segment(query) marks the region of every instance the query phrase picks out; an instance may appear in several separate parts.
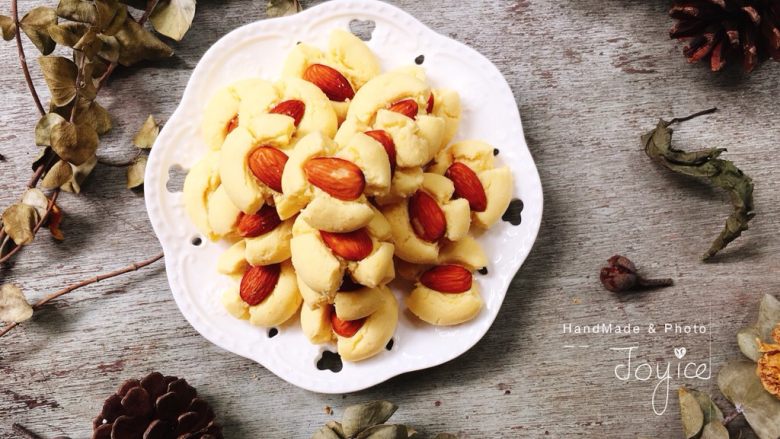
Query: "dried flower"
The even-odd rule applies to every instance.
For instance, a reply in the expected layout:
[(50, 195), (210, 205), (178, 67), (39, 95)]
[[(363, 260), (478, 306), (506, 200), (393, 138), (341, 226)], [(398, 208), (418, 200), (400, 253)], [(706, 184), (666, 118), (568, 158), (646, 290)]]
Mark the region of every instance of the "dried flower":
[(669, 286), (673, 284), (672, 279), (647, 279), (638, 274), (634, 263), (624, 256), (616, 255), (608, 259), (608, 265), (602, 268), (600, 274), (600, 279), (604, 287), (611, 292), (624, 292), (637, 289), (663, 287)]
[(0, 285), (0, 321), (7, 322), (13, 322), (18, 323), (29, 319), (33, 313), (33, 309), (26, 299), (20, 288), (15, 285), (10, 284)]
[(776, 344), (764, 343), (758, 339), (759, 351), (762, 355), (758, 361), (757, 372), (763, 386), (768, 392), (776, 397), (780, 398), (780, 324), (778, 324), (771, 333)]

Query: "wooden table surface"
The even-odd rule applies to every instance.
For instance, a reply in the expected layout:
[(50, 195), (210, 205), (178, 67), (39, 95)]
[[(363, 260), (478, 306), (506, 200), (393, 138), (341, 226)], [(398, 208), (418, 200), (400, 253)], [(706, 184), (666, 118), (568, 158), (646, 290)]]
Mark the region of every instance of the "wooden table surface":
[[(675, 391), (683, 383), (718, 394), (715, 380), (672, 378), (670, 402), (664, 415), (655, 415), (650, 401), (658, 379), (620, 381), (614, 373), (627, 354), (612, 348), (634, 347), (631, 370), (644, 362), (676, 370), (678, 363), (708, 363), (716, 371), (725, 360), (740, 357), (734, 334), (753, 319), (762, 294), (777, 292), (780, 242), (775, 215), (780, 214), (779, 167), (772, 157), (778, 150), (777, 91), (780, 86), (780, 66), (768, 63), (749, 76), (734, 72), (717, 75), (683, 61), (680, 45), (668, 40), (668, 1), (624, 0), (477, 0), (466, 2), (393, 0), (433, 29), (476, 48), (496, 64), (513, 88), (545, 191), (544, 221), (533, 252), (516, 276), (495, 324), (482, 341), (462, 357), (434, 369), (403, 375), (364, 392), (335, 396), (314, 394), (289, 385), (252, 361), (227, 353), (199, 336), (179, 313), (170, 293), (162, 264), (84, 288), (54, 303), (0, 341), (0, 437), (11, 437), (10, 424), (17, 421), (49, 438), (62, 434), (86, 439), (103, 400), (122, 380), (155, 370), (186, 377), (214, 405), (229, 438), (305, 438), (349, 404), (384, 397), (401, 405), (394, 420), (411, 424), (426, 434), (448, 431), (470, 438), (527, 437), (575, 438), (682, 437)], [(34, 300), (63, 286), (156, 254), (160, 249), (144, 210), (143, 195), (124, 188), (125, 170), (98, 165), (81, 196), (63, 194), (65, 243), (56, 243), (45, 232), (0, 273), (1, 281), (18, 283)], [(114, 116), (114, 130), (103, 140), (99, 155), (119, 161), (134, 156), (129, 140), (149, 113), (164, 119), (175, 109), (193, 67), (211, 44), (236, 26), (264, 18), (264, 1), (199, 1), (193, 26), (170, 60), (116, 73), (99, 100)], [(681, 147), (729, 147), (728, 157), (756, 181), (757, 216), (749, 231), (711, 264), (698, 259), (718, 232), (730, 210), (725, 194), (699, 183), (674, 176), (650, 163), (641, 148), (638, 135), (652, 128), (659, 117), (679, 116), (713, 106), (721, 108), (717, 114), (682, 125), (675, 138)], [(22, 78), (12, 41), (0, 47), (0, 151), (8, 160), (0, 163), (0, 205), (7, 206), (23, 191), (36, 150), (31, 130), (38, 117)], [(673, 288), (621, 297), (603, 291), (598, 280), (598, 270), (610, 255), (624, 252), (646, 272), (675, 278)], [(564, 324), (703, 324), (707, 334), (660, 333), (579, 335), (562, 333)], [(21, 1), (21, 11), (54, 1)], [(672, 350), (686, 346), (687, 355), (679, 362)], [(664, 381), (656, 397), (656, 406), (664, 406)], [(33, 61), (34, 78), (40, 90), (46, 89)]]

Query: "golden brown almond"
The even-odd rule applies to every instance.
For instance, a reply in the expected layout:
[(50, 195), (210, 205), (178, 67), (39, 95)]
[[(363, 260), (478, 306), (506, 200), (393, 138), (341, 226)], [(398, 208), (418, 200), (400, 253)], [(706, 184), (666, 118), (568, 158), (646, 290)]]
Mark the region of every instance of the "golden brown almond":
[(240, 296), (244, 302), (251, 306), (257, 305), (267, 298), (274, 290), (279, 280), (281, 268), (279, 264), (274, 264), (265, 266), (250, 266), (243, 275), (240, 285)]
[(466, 165), (460, 162), (454, 162), (448, 169), (444, 175), (454, 183), (454, 197), (466, 199), (469, 203), (471, 210), (475, 212), (484, 212), (487, 207), (487, 199), (485, 190), (477, 174), (470, 168)]
[(239, 213), (237, 228), (241, 237), (251, 238), (263, 235), (275, 229), (281, 222), (275, 207), (270, 205), (266, 204), (256, 214), (249, 214)]
[(419, 107), (416, 101), (412, 99), (405, 99), (394, 103), (388, 107), (388, 110), (402, 114), (412, 119), (415, 119), (419, 111)]
[(274, 114), (281, 114), (289, 116), (294, 119), (294, 123), (296, 127), (299, 125), (304, 115), (306, 107), (304, 102), (299, 100), (288, 100), (280, 103), (270, 110), (269, 113)]
[(444, 293), (462, 293), (471, 289), (473, 280), (472, 273), (463, 267), (458, 265), (442, 265), (430, 269), (421, 275), (420, 281), (423, 285), (433, 290)]
[(408, 212), (411, 225), (416, 235), (421, 239), (429, 242), (433, 242), (437, 241), (443, 237), (446, 231), (446, 218), (443, 211), (433, 197), (423, 191), (418, 191), (409, 199)]
[(321, 64), (312, 64), (303, 72), (303, 79), (312, 83), (319, 87), (330, 100), (339, 102), (343, 102), (354, 97), (354, 90), (346, 77), (336, 70), (328, 66)]
[(283, 170), (289, 157), (282, 151), (270, 146), (260, 146), (251, 153), (248, 158), (248, 165), (252, 173), (262, 182), (269, 187), (277, 192), (282, 192), (282, 187), (281, 183)]
[(304, 165), (303, 169), (310, 183), (336, 198), (346, 201), (351, 201), (360, 197), (364, 190), (366, 184), (364, 175), (361, 169), (357, 166), (349, 161), (337, 158), (328, 158), (321, 157), (309, 159)]
[(229, 133), (231, 132), (238, 126), (239, 122), (239, 116), (235, 115), (228, 123), (226, 127), (226, 132)]
[(349, 338), (355, 335), (365, 323), (366, 318), (348, 321), (339, 319), (335, 312), (335, 308), (331, 304), (330, 309), (330, 318), (333, 331), (340, 336)]
[(370, 255), (373, 250), (373, 243), (370, 236), (365, 228), (362, 228), (351, 232), (339, 233), (320, 231), (321, 236), (326, 245), (330, 248), (333, 253), (349, 261), (358, 261), (363, 259)]
[(391, 168), (391, 172), (394, 172), (396, 165), (396, 160), (397, 154), (394, 142), (391, 136), (384, 130), (374, 130), (365, 132), (365, 134), (371, 137), (375, 140), (379, 142), (384, 148), (388, 156)]

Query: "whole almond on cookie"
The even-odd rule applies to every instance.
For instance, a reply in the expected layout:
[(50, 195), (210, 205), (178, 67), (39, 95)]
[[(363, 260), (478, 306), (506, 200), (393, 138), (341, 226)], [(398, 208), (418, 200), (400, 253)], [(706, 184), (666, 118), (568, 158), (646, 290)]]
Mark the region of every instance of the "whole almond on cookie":
[(412, 119), (415, 119), (419, 111), (418, 105), (416, 101), (412, 99), (405, 99), (394, 103), (388, 107), (388, 110), (402, 114)]
[(334, 332), (340, 336), (348, 338), (354, 336), (358, 332), (365, 322), (366, 318), (348, 321), (339, 319), (336, 314), (335, 308), (331, 307), (330, 314), (331, 325)]
[(269, 113), (274, 114), (281, 114), (293, 117), (296, 128), (299, 125), (304, 115), (306, 109), (305, 102), (298, 100), (288, 100), (280, 103), (270, 110)]
[(371, 131), (367, 131), (363, 134), (365, 134), (377, 141), (383, 146), (388, 156), (391, 168), (392, 173), (395, 169), (396, 165), (396, 161), (397, 154), (395, 144), (391, 136), (384, 130), (373, 130)]
[(303, 72), (303, 79), (312, 83), (319, 87), (330, 100), (339, 102), (343, 102), (354, 97), (354, 90), (346, 77), (336, 70), (328, 66), (321, 64), (312, 64)]
[(463, 267), (458, 265), (442, 265), (430, 269), (421, 275), (420, 281), (423, 285), (433, 290), (444, 293), (460, 293), (468, 291), (471, 288), (473, 280), (472, 273)]
[(240, 236), (247, 238), (257, 237), (269, 232), (278, 226), (281, 222), (275, 207), (270, 205), (266, 204), (256, 214), (248, 214), (240, 213), (237, 226)]
[(365, 177), (361, 169), (356, 165), (346, 160), (337, 158), (331, 158), (320, 157), (310, 159), (304, 164), (303, 169), (309, 182), (320, 189), (334, 197), (346, 201), (351, 201), (360, 197), (365, 189)]
[(434, 198), (424, 191), (418, 191), (409, 199), (408, 212), (411, 225), (416, 235), (421, 239), (430, 242), (435, 242), (442, 238), (445, 234), (447, 225), (444, 213)]
[(244, 302), (251, 306), (255, 306), (267, 298), (274, 290), (279, 280), (281, 268), (280, 264), (274, 264), (265, 266), (250, 266), (243, 275), (240, 285), (240, 296)]
[(460, 162), (454, 162), (448, 169), (444, 175), (454, 183), (454, 193), (457, 198), (465, 198), (469, 203), (471, 210), (475, 212), (484, 212), (487, 207), (487, 198), (485, 190), (477, 174), (470, 168), (466, 165)]
[(365, 228), (362, 228), (351, 232), (341, 233), (336, 233), (320, 231), (321, 236), (326, 245), (330, 248), (333, 253), (349, 261), (359, 261), (370, 255), (373, 250), (373, 243), (370, 236)]
[(260, 146), (251, 153), (248, 158), (248, 165), (251, 171), (259, 180), (272, 189), (278, 192), (282, 193), (282, 185), (281, 183), (283, 170), (288, 158), (284, 152), (271, 146)]

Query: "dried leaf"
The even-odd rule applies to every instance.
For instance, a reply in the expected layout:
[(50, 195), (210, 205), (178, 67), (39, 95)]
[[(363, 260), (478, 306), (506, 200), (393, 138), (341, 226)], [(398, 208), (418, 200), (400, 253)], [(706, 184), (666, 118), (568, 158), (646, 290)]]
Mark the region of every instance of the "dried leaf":
[(302, 11), (302, 6), (298, 0), (268, 0), (266, 14), (268, 18), (280, 17), (294, 14)]
[(92, 127), (87, 124), (74, 124), (66, 121), (58, 124), (53, 127), (51, 133), (52, 147), (59, 157), (75, 165), (80, 165), (86, 162), (90, 157), (94, 156), (99, 142), (97, 133)]
[[(111, 118), (107, 111), (95, 101), (89, 101), (85, 99), (79, 99), (79, 104), (76, 113), (75, 121), (77, 125), (85, 124), (91, 126), (100, 136), (111, 130), (112, 126)], [(49, 111), (59, 114), (64, 117), (68, 118), (71, 114), (73, 103), (67, 105), (62, 107), (52, 106)]]
[(721, 391), (736, 407), (740, 407), (745, 418), (759, 438), (766, 439), (780, 437), (780, 400), (769, 394), (763, 387), (756, 373), (756, 368), (754, 362), (744, 361), (739, 361), (726, 364), (721, 369), (718, 376), (718, 384)]
[[(87, 58), (92, 59), (102, 47), (102, 40), (97, 38), (97, 32), (90, 28), (76, 43), (73, 47), (74, 49), (83, 53)], [(87, 77), (91, 77), (91, 75), (83, 75)]]
[(97, 11), (94, 3), (89, 1), (77, 0), (60, 0), (56, 12), (58, 16), (74, 21), (93, 24), (97, 19)]
[(126, 5), (119, 5), (117, 10), (111, 21), (102, 28), (101, 34), (105, 36), (113, 36), (123, 27), (125, 22), (128, 18), (129, 14)]
[(706, 425), (714, 421), (723, 421), (724, 417), (722, 412), (709, 395), (703, 392), (698, 391), (694, 389), (685, 388), (689, 393), (693, 395), (701, 407), (704, 417), (703, 423)]
[(49, 200), (46, 196), (40, 189), (35, 188), (31, 188), (26, 190), (22, 197), (21, 202), (26, 205), (33, 207), (37, 212), (39, 219), (43, 217), (48, 209)]
[(0, 287), (0, 321), (19, 323), (27, 320), (32, 317), (33, 312), (33, 308), (27, 301), (22, 291), (18, 286), (11, 284), (5, 284)]
[(45, 175), (42, 181), (42, 187), (45, 189), (53, 189), (61, 186), (70, 180), (73, 175), (73, 171), (71, 165), (66, 161), (59, 159)]
[(177, 41), (181, 40), (187, 32), (191, 26), (195, 12), (196, 4), (196, 0), (161, 0), (151, 15), (150, 19), (156, 31), (164, 35)]
[(67, 58), (56, 56), (45, 56), (39, 58), (39, 63), (45, 80), (51, 93), (53, 103), (58, 106), (65, 106), (73, 100), (76, 94), (76, 89), (77, 67), (75, 63)]
[(136, 147), (144, 149), (150, 149), (153, 145), (159, 133), (159, 126), (150, 114), (138, 132), (133, 139), (133, 143)]
[(50, 146), (45, 147), (40, 149), (39, 153), (35, 160), (33, 161), (32, 166), (33, 171), (37, 170), (39, 166), (43, 164), (47, 164), (53, 161), (56, 155)]
[(362, 431), (355, 439), (408, 439), (407, 429), (404, 425), (394, 425), (384, 424), (382, 425), (376, 425)]
[(119, 57), (119, 53), (120, 49), (118, 40), (115, 37), (102, 34), (98, 36), (103, 43), (99, 52), (98, 51), (98, 55), (104, 59), (110, 62), (114, 62), (118, 61)]
[(397, 410), (397, 406), (388, 401), (373, 401), (365, 403), (350, 406), (345, 409), (342, 421), (342, 425), (344, 432), (347, 437), (353, 437), (368, 428), (386, 422), (393, 414)]
[(737, 338), (740, 349), (744, 355), (754, 361), (758, 361), (761, 356), (758, 345), (758, 340), (766, 342), (772, 342), (771, 333), (773, 329), (780, 321), (780, 302), (774, 297), (766, 293), (762, 299), (759, 309), (758, 319), (754, 324), (739, 331)]
[(96, 29), (101, 31), (109, 26), (116, 15), (120, 11), (120, 6), (125, 7), (116, 0), (95, 0), (94, 3), (96, 11), (96, 18), (95, 25)]
[(729, 192), (733, 209), (722, 232), (713, 242), (709, 250), (704, 254), (703, 259), (709, 259), (748, 229), (748, 223), (755, 215), (753, 204), (753, 190), (754, 186), (751, 178), (746, 175), (730, 161), (718, 158), (726, 149), (714, 148), (690, 152), (686, 152), (672, 147), (671, 142), (673, 130), (668, 127), (672, 124), (685, 121), (702, 114), (712, 113), (714, 109), (687, 117), (668, 121), (660, 120), (656, 128), (641, 137), (647, 155), (652, 159), (667, 168), (677, 173), (707, 180), (712, 184)]
[(326, 427), (330, 428), (333, 432), (334, 432), (342, 439), (346, 439), (346, 435), (343, 430), (342, 424), (339, 422), (331, 420), (326, 423)]
[(121, 29), (117, 32), (115, 36), (119, 44), (119, 55), (118, 62), (124, 66), (129, 66), (143, 60), (155, 60), (169, 57), (173, 55), (173, 50), (150, 32), (145, 29), (133, 20), (126, 20)]
[(695, 397), (682, 386), (678, 391), (680, 409), (681, 411), (681, 417), (685, 438), (690, 439), (696, 437), (702, 429), (704, 424), (704, 415), (700, 405)]
[(89, 29), (89, 26), (83, 23), (73, 22), (67, 22), (59, 24), (52, 25), (47, 29), (50, 36), (57, 44), (63, 45), (69, 47), (73, 47)]
[(144, 177), (147, 161), (147, 156), (140, 156), (133, 160), (132, 164), (127, 168), (127, 188), (132, 189), (136, 188), (144, 184)]
[(28, 12), (20, 21), (20, 27), (37, 48), (43, 55), (47, 55), (53, 51), (56, 45), (48, 31), (49, 27), (57, 24), (57, 16), (54, 9), (46, 7), (36, 7)]
[(700, 439), (729, 439), (729, 433), (725, 426), (721, 422), (717, 421), (713, 421), (705, 425)]
[(15, 33), (16, 27), (13, 18), (4, 15), (0, 15), (0, 31), (2, 32), (2, 36), (5, 41), (9, 41), (15, 37)]
[(344, 439), (344, 437), (339, 435), (333, 430), (327, 426), (323, 426), (312, 435), (311, 439)]
[(16, 245), (26, 245), (33, 241), (34, 237), (33, 230), (38, 220), (38, 213), (34, 207), (21, 203), (17, 203), (12, 205), (2, 213), (2, 219), (5, 232), (9, 235)]
[(50, 112), (41, 117), (35, 127), (35, 143), (40, 146), (51, 146), (51, 131), (53, 126), (65, 121), (63, 117), (56, 113), (52, 113)]
[(71, 165), (73, 174), (70, 180), (60, 187), (61, 189), (68, 192), (79, 193), (81, 192), (81, 188), (85, 180), (91, 173), (97, 163), (97, 157), (94, 156), (80, 166)]
[(62, 221), (63, 215), (61, 210), (56, 204), (52, 206), (52, 209), (48, 218), (48, 223), (47, 225), (51, 234), (53, 238), (60, 241), (64, 240), (64, 235), (60, 227)]

